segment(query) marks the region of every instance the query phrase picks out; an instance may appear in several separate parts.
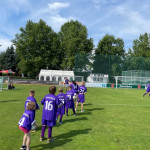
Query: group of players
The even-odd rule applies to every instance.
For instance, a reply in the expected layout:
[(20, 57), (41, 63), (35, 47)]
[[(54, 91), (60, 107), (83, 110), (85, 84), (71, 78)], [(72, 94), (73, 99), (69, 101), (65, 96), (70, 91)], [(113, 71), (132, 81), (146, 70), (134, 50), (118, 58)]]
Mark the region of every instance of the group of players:
[[(81, 112), (84, 112), (83, 108), (83, 104), (85, 100), (84, 94), (87, 92), (87, 88), (85, 86), (85, 82), (83, 81), (81, 86), (79, 86), (74, 80), (69, 86), (69, 81), (67, 77), (65, 80), (66, 93), (64, 95), (62, 86), (59, 89), (59, 93), (57, 96), (55, 95), (56, 91), (56, 87), (52, 85), (49, 89), (49, 94), (48, 94), (42, 99), (41, 104), (45, 106), (43, 106), (42, 123), (42, 127), (40, 141), (46, 140), (44, 136), (45, 132), (47, 126), (48, 128), (48, 135), (47, 142), (50, 142), (54, 140), (54, 138), (52, 138), (52, 129), (56, 124), (56, 119), (57, 121), (59, 116), (60, 116), (59, 123), (62, 124), (62, 118), (66, 111), (66, 116), (68, 116), (68, 110), (70, 107), (73, 111), (73, 113), (76, 117), (76, 112), (78, 105), (79, 101), (81, 104)], [(22, 147), (19, 149), (26, 150), (30, 150), (30, 146), (31, 136), (30, 132), (32, 128), (33, 129), (37, 128), (38, 126), (35, 120), (35, 110), (40, 109), (40, 105), (39, 105), (34, 97), (35, 96), (35, 92), (34, 90), (30, 90), (29, 95), (26, 100), (25, 105), (25, 111), (22, 116), (18, 123), (20, 130), (24, 131), (23, 143)], [(74, 102), (77, 101), (76, 103), (76, 107), (75, 109)]]

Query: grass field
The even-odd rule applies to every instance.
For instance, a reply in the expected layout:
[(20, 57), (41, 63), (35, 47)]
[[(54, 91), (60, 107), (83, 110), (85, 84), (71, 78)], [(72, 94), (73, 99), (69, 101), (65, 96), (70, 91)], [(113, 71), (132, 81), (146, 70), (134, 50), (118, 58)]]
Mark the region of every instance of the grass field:
[[(69, 117), (64, 116), (62, 125), (57, 124), (53, 129), (53, 137), (56, 138), (54, 142), (48, 143), (46, 141), (40, 142), (41, 125), (42, 111), (42, 104), (40, 110), (36, 111), (36, 119), (38, 124), (40, 125), (39, 130), (31, 135), (31, 150), (48, 150), (52, 149), (57, 150), (150, 150), (150, 99), (147, 94), (143, 99), (142, 95), (145, 91), (144, 90), (122, 89), (114, 90), (116, 89), (94, 88), (88, 88), (88, 91), (86, 95), (86, 102), (84, 106), (85, 112), (81, 114), (79, 106), (77, 113), (80, 115), (76, 116), (72, 116), (72, 110), (69, 110)], [(48, 92), (48, 86), (40, 85), (15, 85), (16, 90), (4, 90), (0, 92), (0, 150), (18, 150), (22, 144), (23, 132), (19, 130), (18, 126), (17, 124), (24, 111), (24, 103), (30, 89), (33, 89), (37, 92), (35, 97), (39, 105), (41, 100)], [(47, 129), (45, 134), (47, 137)]]

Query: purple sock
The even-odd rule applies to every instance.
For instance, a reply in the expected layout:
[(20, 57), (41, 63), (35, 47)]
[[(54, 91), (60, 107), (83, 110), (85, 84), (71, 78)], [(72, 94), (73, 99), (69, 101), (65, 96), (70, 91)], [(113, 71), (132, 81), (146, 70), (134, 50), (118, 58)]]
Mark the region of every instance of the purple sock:
[(73, 107), (73, 112), (75, 115), (75, 109)]
[(144, 93), (143, 96), (144, 96), (148, 93)]
[(52, 136), (52, 127), (48, 127), (48, 138), (51, 138)]
[(44, 137), (46, 126), (42, 126), (41, 138), (42, 137)]
[(62, 119), (63, 115), (60, 115), (60, 122), (62, 122)]

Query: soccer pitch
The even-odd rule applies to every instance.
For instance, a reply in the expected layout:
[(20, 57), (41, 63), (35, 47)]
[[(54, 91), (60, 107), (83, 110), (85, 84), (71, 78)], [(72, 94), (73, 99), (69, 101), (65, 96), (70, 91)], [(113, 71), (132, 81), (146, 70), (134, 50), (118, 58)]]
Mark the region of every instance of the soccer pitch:
[[(147, 94), (143, 99), (142, 95), (145, 91), (144, 90), (122, 89), (94, 88), (89, 88), (85, 98), (86, 102), (84, 106), (85, 113), (80, 113), (80, 104), (78, 107), (77, 116), (73, 116), (72, 110), (69, 110), (69, 117), (64, 116), (62, 125), (57, 124), (53, 129), (53, 133), (52, 134), (55, 139), (56, 140), (48, 144), (46, 140), (41, 142), (40, 141), (41, 127), (42, 111), (43, 107), (40, 103), (42, 99), (48, 92), (48, 86), (40, 85), (15, 85), (16, 90), (4, 90), (0, 92), (0, 150), (18, 150), (22, 144), (23, 132), (19, 129), (17, 124), (24, 111), (24, 102), (28, 96), (29, 90), (33, 89), (36, 92), (35, 97), (41, 108), (36, 111), (36, 115), (35, 119), (40, 126), (36, 133), (31, 133), (31, 150), (48, 150), (52, 149), (59, 150), (150, 150), (150, 98)], [(47, 129), (45, 135), (47, 138)]]

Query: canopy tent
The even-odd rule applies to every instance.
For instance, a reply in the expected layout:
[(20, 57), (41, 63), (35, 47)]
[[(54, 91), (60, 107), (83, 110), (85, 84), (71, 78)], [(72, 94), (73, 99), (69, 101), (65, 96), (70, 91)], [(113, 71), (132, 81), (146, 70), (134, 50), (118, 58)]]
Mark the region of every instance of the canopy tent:
[(9, 70), (4, 70), (0, 71), (0, 73), (13, 74), (15, 74), (15, 71), (14, 73), (11, 69)]

